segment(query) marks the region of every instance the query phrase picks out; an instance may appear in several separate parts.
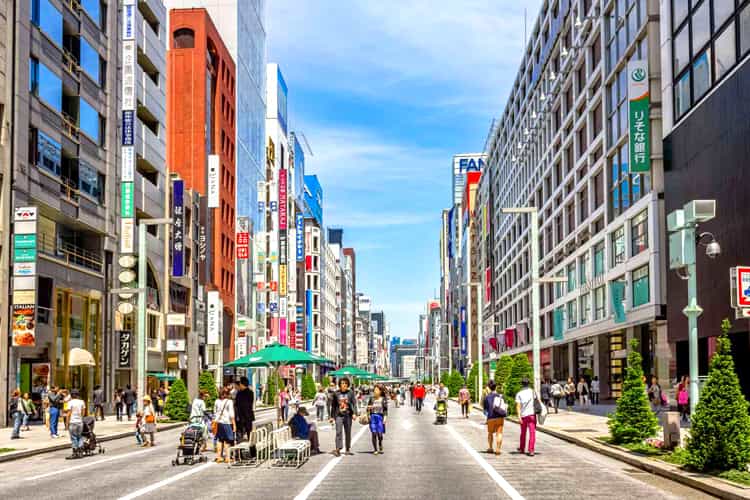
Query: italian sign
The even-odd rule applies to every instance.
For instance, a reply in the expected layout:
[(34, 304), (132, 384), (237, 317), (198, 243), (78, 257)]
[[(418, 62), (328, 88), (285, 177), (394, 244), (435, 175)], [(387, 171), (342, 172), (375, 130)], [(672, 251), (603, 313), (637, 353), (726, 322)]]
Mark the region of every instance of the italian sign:
[(35, 344), (35, 304), (20, 304), (14, 303), (12, 307), (12, 345), (15, 347), (33, 347)]

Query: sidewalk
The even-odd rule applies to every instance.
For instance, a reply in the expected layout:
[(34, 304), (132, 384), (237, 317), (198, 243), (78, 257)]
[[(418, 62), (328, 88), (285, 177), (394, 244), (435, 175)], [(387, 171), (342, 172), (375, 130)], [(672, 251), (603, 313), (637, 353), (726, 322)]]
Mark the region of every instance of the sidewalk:
[[(61, 437), (56, 439), (51, 438), (49, 431), (42, 423), (36, 423), (30, 426), (30, 431), (21, 431), (21, 439), (11, 439), (12, 427), (0, 428), (0, 449), (10, 449), (14, 450), (0, 453), (0, 463), (38, 454), (71, 448), (71, 444), (68, 433), (64, 429), (62, 421), (60, 421), (58, 430)], [(135, 418), (129, 422), (126, 417), (121, 421), (117, 421), (114, 415), (106, 416), (104, 421), (97, 421), (95, 427), (96, 436), (98, 441), (107, 441), (133, 435), (135, 431)], [(156, 427), (158, 432), (184, 426), (184, 423), (159, 423)]]
[[(571, 443), (608, 456), (638, 468), (720, 497), (733, 499), (750, 498), (750, 489), (709, 475), (687, 472), (672, 464), (652, 458), (625, 451), (617, 447), (600, 442), (596, 438), (610, 435), (606, 415), (614, 410), (614, 405), (596, 405), (588, 412), (560, 410), (558, 414), (550, 413), (544, 424), (537, 427), (539, 431), (556, 437)], [(682, 428), (681, 433), (683, 441), (689, 429)], [(661, 427), (656, 437), (662, 437), (663, 433)], [(513, 416), (510, 420), (517, 421)]]

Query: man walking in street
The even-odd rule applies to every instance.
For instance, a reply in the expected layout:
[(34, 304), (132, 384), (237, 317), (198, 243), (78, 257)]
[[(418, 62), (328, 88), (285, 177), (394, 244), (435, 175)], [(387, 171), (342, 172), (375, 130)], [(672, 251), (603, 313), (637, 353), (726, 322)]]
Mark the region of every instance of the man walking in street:
[(425, 399), (426, 391), (425, 387), (420, 381), (414, 389), (413, 396), (416, 401), (416, 410), (419, 414), (422, 408), (424, 397)]
[(353, 391), (349, 389), (349, 381), (346, 377), (339, 380), (339, 389), (334, 396), (334, 403), (332, 407), (333, 412), (331, 420), (330, 418), (331, 423), (335, 422), (336, 437), (335, 438), (335, 449), (333, 453), (336, 457), (340, 456), (344, 443), (345, 445), (345, 455), (352, 455), (350, 450), (351, 446), (351, 430), (353, 418), (358, 415), (356, 398)]
[(462, 415), (463, 416), (468, 419), (469, 417), (470, 397), (470, 393), (466, 385), (463, 385), (462, 389), (460, 390), (458, 395), (459, 401), (461, 407)]
[(83, 400), (80, 399), (80, 392), (76, 389), (71, 390), (71, 399), (68, 404), (68, 428), (73, 451), (71, 458), (76, 458), (80, 456), (78, 451), (83, 445), (82, 437), (83, 429), (83, 418), (86, 414), (86, 406)]
[(333, 407), (335, 403), (336, 385), (333, 380), (331, 380), (327, 389), (327, 406), (328, 418), (332, 420), (334, 413), (334, 409)]
[[(516, 414), (521, 417), (521, 427), (520, 444), (518, 451), (522, 454), (527, 448), (529, 457), (535, 455), (535, 438), (536, 416), (534, 405), (535, 395), (528, 378), (523, 378), (521, 383), (522, 389), (517, 393), (515, 398), (516, 406)], [(526, 446), (526, 437), (528, 433), (528, 448)]]
[(237, 427), (236, 437), (237, 441), (242, 440), (243, 436), (247, 436), (248, 440), (253, 428), (253, 423), (255, 418), (254, 411), (254, 396), (252, 391), (249, 387), (249, 381), (246, 376), (242, 376), (237, 384), (237, 390), (235, 399), (236, 429)]
[(130, 384), (127, 384), (122, 396), (123, 401), (127, 413), (128, 421), (130, 421), (131, 417), (134, 412), (135, 404), (137, 400), (137, 396), (136, 392), (132, 389)]
[(52, 386), (47, 396), (49, 412), (49, 427), (51, 438), (59, 438), (58, 429), (58, 424), (60, 413), (63, 407), (63, 398), (57, 386)]
[(487, 418), (488, 448), (487, 453), (493, 453), (500, 456), (502, 443), (504, 423), (504, 419), (507, 415), (507, 404), (503, 401), (503, 396), (496, 391), (496, 385), (494, 380), (490, 380), (488, 384), (489, 392), (483, 401), (483, 408)]
[(104, 414), (104, 404), (105, 400), (104, 396), (104, 392), (100, 385), (96, 385), (93, 392), (93, 398), (94, 414), (95, 420), (98, 420), (100, 416), (102, 421), (105, 419)]

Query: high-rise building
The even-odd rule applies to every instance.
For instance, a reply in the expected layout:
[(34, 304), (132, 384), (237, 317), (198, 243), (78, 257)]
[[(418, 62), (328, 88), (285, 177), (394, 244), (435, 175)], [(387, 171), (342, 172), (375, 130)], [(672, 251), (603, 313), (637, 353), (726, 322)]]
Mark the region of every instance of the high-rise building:
[[(168, 81), (167, 97), (168, 147), (168, 163), (183, 180), (187, 188), (207, 197), (207, 216), (211, 219), (207, 236), (210, 241), (210, 270), (206, 285), (207, 291), (218, 291), (223, 308), (221, 312), (223, 331), (209, 342), (209, 363), (213, 365), (235, 358), (235, 237), (236, 206), (235, 129), (235, 107), (236, 75), (234, 62), (207, 10), (201, 9), (172, 9), (169, 13), (170, 36), (167, 65)], [(214, 351), (219, 348), (223, 351), (220, 359)]]
[(322, 268), (322, 260), (326, 251), (325, 234), (322, 225), (322, 214), (323, 192), (317, 177), (313, 175), (305, 175), (304, 179), (305, 183), (305, 269), (304, 285), (305, 295), (304, 305), (305, 317), (304, 341), (301, 345), (309, 352), (320, 354), (321, 348), (321, 311), (322, 307), (321, 284), (324, 278), (321, 274)]
[(340, 263), (335, 254), (334, 249), (327, 243), (323, 243), (323, 249), (322, 262), (323, 270), (321, 274), (322, 280), (322, 292), (321, 296), (323, 304), (322, 309), (322, 322), (321, 355), (335, 362), (338, 354), (337, 340), (339, 296), (337, 294), (337, 282), (340, 275)]
[[(657, 374), (663, 386), (668, 383), (668, 371), (664, 276), (665, 262), (663, 182), (664, 174), (660, 136), (661, 122), (659, 1), (625, 2), (560, 1), (544, 4), (535, 23), (504, 111), (490, 132), (487, 145), (489, 175), (481, 181), (492, 184), (481, 199), (491, 207), (491, 318), (497, 329), (488, 329), (503, 352), (510, 354), (531, 351), (531, 278), (530, 245), (538, 245), (540, 276), (565, 281), (541, 285), (540, 335), (542, 375), (563, 379), (572, 376), (600, 377), (602, 397), (620, 397), (628, 340), (638, 338), (646, 372)], [(529, 216), (503, 214), (499, 208), (536, 206), (540, 222), (539, 241), (531, 241)], [(640, 120), (631, 111), (650, 90), (652, 98)], [(640, 86), (632, 86), (634, 74)]]

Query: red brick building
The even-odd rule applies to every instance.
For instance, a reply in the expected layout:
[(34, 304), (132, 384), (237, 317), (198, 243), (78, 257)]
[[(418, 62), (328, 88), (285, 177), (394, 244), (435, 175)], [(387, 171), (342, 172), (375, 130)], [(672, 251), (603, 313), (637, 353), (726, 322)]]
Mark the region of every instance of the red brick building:
[(171, 171), (177, 173), (185, 180), (186, 188), (195, 190), (205, 196), (208, 190), (208, 156), (216, 154), (219, 158), (219, 207), (212, 209), (211, 255), (213, 260), (207, 286), (211, 290), (218, 290), (224, 306), (224, 361), (234, 359), (235, 249), (235, 82), (235, 64), (206, 10), (202, 9), (174, 9), (169, 12), (169, 47), (167, 59), (167, 163)]

